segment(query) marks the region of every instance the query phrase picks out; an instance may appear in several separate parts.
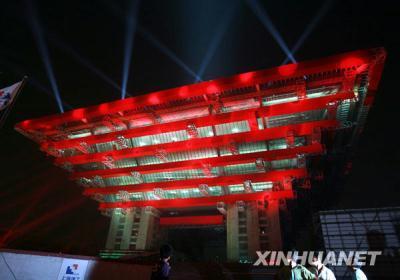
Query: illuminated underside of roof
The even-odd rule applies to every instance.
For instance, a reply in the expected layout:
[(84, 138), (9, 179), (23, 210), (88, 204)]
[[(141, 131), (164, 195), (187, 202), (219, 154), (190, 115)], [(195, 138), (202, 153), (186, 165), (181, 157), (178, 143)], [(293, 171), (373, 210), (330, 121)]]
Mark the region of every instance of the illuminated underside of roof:
[(311, 175), (307, 164), (309, 158), (324, 154), (327, 148), (320, 135), (327, 134), (331, 136), (344, 131), (350, 136), (344, 145), (351, 145), (361, 131), (378, 86), (386, 54), (382, 48), (347, 53), (317, 60), (286, 65), (275, 68), (241, 74), (230, 77), (189, 85), (71, 111), (62, 114), (24, 121), (16, 125), (16, 129), (26, 136), (39, 143), (41, 150), (54, 157), (54, 163), (68, 170), (71, 178), (85, 187), (84, 194), (92, 197), (100, 202), (100, 209), (142, 207), (171, 208), (209, 206), (239, 201), (293, 198), (293, 181), (305, 184)]

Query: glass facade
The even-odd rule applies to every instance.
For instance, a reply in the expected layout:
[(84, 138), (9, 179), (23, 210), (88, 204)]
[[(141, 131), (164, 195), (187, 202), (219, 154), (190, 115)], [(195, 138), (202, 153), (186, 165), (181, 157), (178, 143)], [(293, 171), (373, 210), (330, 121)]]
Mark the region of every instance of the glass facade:
[[(397, 266), (400, 264), (398, 254), (400, 247), (400, 207), (394, 207), (392, 208), (351, 209), (345, 210), (340, 210), (324, 211), (319, 213), (319, 225), (321, 230), (324, 246), (327, 251), (333, 251), (338, 254), (341, 251), (349, 252), (350, 251), (382, 251), (382, 256), (377, 256), (378, 266), (373, 269), (373, 273), (382, 273), (375, 279), (387, 279), (384, 277), (393, 277), (398, 271)], [(345, 266), (336, 266), (332, 268), (338, 278), (342, 279), (351, 279), (349, 274)]]

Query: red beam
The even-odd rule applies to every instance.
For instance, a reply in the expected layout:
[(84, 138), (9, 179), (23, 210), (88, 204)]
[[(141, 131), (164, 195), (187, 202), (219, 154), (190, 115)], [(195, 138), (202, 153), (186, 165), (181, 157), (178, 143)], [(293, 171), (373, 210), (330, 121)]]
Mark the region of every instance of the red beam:
[(192, 216), (170, 217), (160, 217), (160, 225), (163, 226), (171, 226), (192, 225), (220, 225), (224, 223), (223, 216), (221, 215), (209, 215), (205, 216)]
[(267, 117), (279, 115), (290, 114), (306, 111), (321, 109), (325, 108), (330, 102), (354, 98), (354, 93), (337, 93), (337, 94), (319, 98), (299, 100), (299, 101), (290, 103), (278, 104), (260, 108), (232, 112), (186, 120), (160, 124), (137, 128), (130, 129), (122, 131), (118, 131), (100, 135), (94, 135), (73, 139), (62, 140), (54, 142), (44, 142), (41, 146), (42, 149), (46, 149), (49, 147), (53, 147), (57, 149), (73, 148), (83, 142), (87, 143), (89, 145), (114, 141), (116, 140), (118, 136), (123, 136), (126, 138), (130, 138), (163, 133), (182, 130), (186, 129), (189, 123), (193, 123), (197, 127), (202, 127), (246, 120), (255, 120), (255, 113), (260, 117)]
[(160, 91), (145, 95), (112, 102), (86, 108), (78, 109), (57, 115), (44, 117), (33, 120), (28, 120), (18, 124), (17, 127), (26, 130), (40, 129), (49, 130), (57, 126), (65, 123), (98, 117), (107, 114), (113, 114), (122, 111), (128, 111), (148, 106), (157, 105), (173, 101), (200, 97), (208, 93), (220, 92), (234, 88), (243, 87), (275, 80), (281, 80), (298, 77), (310, 74), (347, 68), (357, 67), (361, 64), (370, 63), (376, 54), (384, 51), (381, 49), (374, 49), (372, 50), (364, 50), (347, 53), (321, 59), (282, 66), (266, 70), (252, 72), (236, 75), (231, 77), (184, 86), (173, 89)]
[(289, 131), (294, 131), (296, 136), (302, 136), (311, 134), (314, 128), (317, 127), (325, 128), (336, 127), (339, 123), (335, 120), (324, 120), (320, 121), (309, 122), (293, 125), (283, 126), (254, 131), (203, 138), (194, 138), (189, 140), (177, 142), (156, 145), (132, 148), (127, 149), (110, 151), (91, 154), (88, 154), (59, 158), (54, 159), (56, 164), (61, 164), (65, 162), (68, 162), (72, 164), (82, 164), (92, 162), (101, 162), (105, 156), (112, 156), (114, 160), (147, 156), (154, 155), (159, 150), (164, 150), (168, 153), (182, 151), (194, 150), (206, 148), (222, 147), (230, 144), (232, 141), (236, 143), (245, 143), (261, 141), (265, 140), (282, 138), (286, 137)]
[[(138, 112), (131, 112), (127, 111), (122, 114), (116, 114), (110, 115), (110, 119), (112, 120), (124, 122), (134, 121), (135, 122), (139, 120), (148, 119), (154, 119), (154, 115), (151, 115), (151, 112), (153, 112), (159, 115), (163, 118), (170, 113), (175, 113), (178, 111), (180, 112), (190, 110), (203, 110), (208, 111), (210, 103), (211, 102), (201, 101), (194, 103), (171, 107), (163, 108), (151, 111), (147, 111), (145, 110)], [(62, 132), (70, 133), (70, 132), (82, 130), (87, 129), (91, 129), (103, 125), (103, 120), (99, 119), (89, 120), (86, 119), (80, 123), (78, 122), (72, 126), (66, 127)], [(42, 131), (44, 135), (48, 136), (52, 136), (60, 134), (60, 130), (56, 128), (54, 129)]]
[(234, 202), (239, 201), (248, 201), (267, 200), (286, 199), (290, 199), (294, 198), (294, 194), (292, 190), (287, 190), (283, 191), (267, 191), (244, 194), (237, 194), (221, 196), (214, 196), (194, 198), (176, 199), (151, 200), (145, 201), (114, 202), (104, 202), (99, 204), (99, 209), (102, 210), (113, 208), (122, 208), (143, 207), (150, 206), (161, 209), (166, 208), (184, 208), (191, 207), (214, 206), (219, 202), (224, 202), (228, 204), (236, 203)]
[(311, 145), (305, 146), (261, 152), (228, 156), (207, 158), (167, 163), (146, 165), (123, 168), (92, 170), (72, 173), (70, 178), (74, 180), (80, 178), (89, 178), (97, 175), (105, 178), (123, 176), (131, 176), (133, 172), (138, 172), (141, 174), (145, 174), (163, 172), (168, 172), (180, 170), (195, 169), (200, 169), (204, 167), (204, 165), (209, 165), (213, 167), (240, 164), (255, 162), (255, 160), (260, 158), (267, 161), (292, 158), (299, 154), (318, 154), (323, 152), (322, 144), (316, 143)]
[[(290, 92), (298, 92), (298, 86), (289, 83), (278, 88), (270, 88), (239, 95), (227, 96), (220, 96), (220, 99), (223, 104), (229, 103), (233, 101), (242, 101), (246, 99), (255, 99), (259, 100), (266, 96), (277, 95)], [(212, 101), (201, 101), (194, 103), (173, 107), (157, 109), (155, 111), (163, 120), (167, 114), (191, 110), (204, 110), (208, 111), (208, 108)], [(127, 112), (122, 115), (117, 114), (110, 116), (113, 120), (125, 122), (139, 120), (145, 118), (149, 118), (149, 112)], [(316, 88), (324, 86), (338, 85), (339, 89), (345, 77), (343, 76), (338, 76), (327, 79), (315, 81), (311, 81), (307, 83), (307, 88)], [(69, 127), (66, 127), (63, 131), (63, 133), (73, 133), (71, 132), (87, 129), (91, 129), (103, 124), (103, 122), (96, 120), (92, 121), (84, 120), (86, 121)], [(49, 136), (60, 135), (60, 130), (54, 129), (43, 131), (44, 135)]]
[(107, 195), (108, 194), (116, 194), (120, 191), (135, 192), (140, 192), (151, 191), (156, 188), (160, 188), (164, 190), (174, 190), (194, 188), (198, 188), (200, 184), (206, 184), (210, 186), (224, 186), (237, 184), (241, 184), (246, 180), (250, 180), (253, 182), (272, 182), (283, 181), (285, 177), (302, 178), (307, 176), (307, 171), (303, 168), (294, 169), (279, 170), (260, 173), (246, 174), (205, 178), (196, 178), (184, 180), (179, 180), (160, 182), (137, 184), (100, 187), (92, 187), (84, 189), (84, 195), (90, 196), (98, 193)]
[[(260, 98), (275, 95), (283, 94), (293, 92), (298, 92), (298, 85), (294, 84), (289, 84), (287, 85), (283, 85), (280, 87), (264, 89), (264, 90), (257, 91), (244, 94), (236, 95), (225, 97), (222, 100), (226, 102), (238, 100), (242, 100), (250, 98)], [(337, 76), (339, 77), (326, 78), (328, 79), (307, 82), (307, 88), (312, 89), (324, 86), (338, 85), (340, 89), (340, 86), (344, 80), (344, 76)]]
[[(220, 96), (220, 100), (224, 104), (234, 101), (249, 99), (256, 99), (258, 100), (263, 97), (291, 92), (297, 92), (298, 88), (297, 84), (290, 84), (289, 84), (276, 88), (265, 89), (244, 94), (229, 96)], [(154, 111), (163, 119), (167, 115), (171, 113), (176, 113), (177, 111), (198, 110), (207, 110), (212, 101), (202, 101), (173, 107), (161, 108)], [(67, 127), (61, 132), (65, 133), (69, 133), (80, 130), (91, 129), (103, 124), (103, 121), (95, 120), (94, 121), (85, 119), (85, 120), (72, 126)], [(115, 114), (109, 117), (117, 121), (121, 121), (125, 122), (139, 120), (145, 118), (149, 118), (149, 112), (125, 112), (122, 117), (120, 114)], [(344, 79), (343, 75), (338, 77), (334, 77), (327, 79), (315, 81), (311, 81), (307, 83), (307, 88), (316, 88), (324, 86), (338, 85), (339, 88)], [(43, 131), (43, 135), (50, 136), (59, 135), (61, 130), (57, 129)]]

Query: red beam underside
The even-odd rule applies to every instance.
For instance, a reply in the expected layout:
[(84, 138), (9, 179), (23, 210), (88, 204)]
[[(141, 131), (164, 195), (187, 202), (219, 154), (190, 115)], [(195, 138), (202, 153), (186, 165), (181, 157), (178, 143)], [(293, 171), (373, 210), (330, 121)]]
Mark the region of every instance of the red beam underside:
[[(289, 84), (276, 88), (270, 88), (232, 96), (220, 96), (220, 99), (223, 104), (228, 103), (232, 101), (236, 101), (248, 99), (254, 99), (259, 100), (264, 97), (273, 95), (277, 95), (292, 92), (298, 92), (299, 88), (297, 84)], [(206, 108), (214, 102), (211, 101), (199, 101), (194, 103), (175, 107), (163, 108), (154, 111), (163, 119), (164, 114), (175, 112), (175, 113), (181, 110)], [(69, 133), (80, 130), (89, 129), (104, 125), (103, 120), (84, 120), (88, 122), (82, 122), (66, 128), (61, 132), (65, 133)], [(322, 80), (310, 81), (307, 84), (307, 88), (316, 88), (326, 86), (338, 85), (340, 87), (345, 77), (340, 75), (339, 77), (334, 77)], [(143, 112), (138, 112), (126, 113), (122, 116), (118, 114), (112, 115), (110, 119), (120, 120), (125, 122), (149, 117), (150, 113), (145, 111)], [(49, 136), (60, 135), (60, 130), (55, 129), (53, 130), (47, 130), (43, 132), (44, 135)]]
[(89, 154), (80, 155), (55, 159), (55, 164), (61, 164), (65, 162), (68, 162), (75, 165), (93, 162), (102, 162), (105, 156), (112, 156), (114, 160), (147, 156), (152, 156), (156, 154), (157, 150), (163, 150), (168, 153), (181, 151), (196, 150), (206, 148), (210, 148), (226, 146), (233, 142), (238, 143), (245, 143), (261, 141), (281, 138), (285, 138), (288, 134), (288, 132), (294, 132), (294, 135), (299, 136), (310, 135), (315, 127), (326, 128), (336, 127), (339, 123), (335, 120), (323, 120), (321, 121), (308, 122), (294, 125), (283, 126), (254, 131), (210, 137), (202, 138), (194, 138), (189, 140), (177, 142), (155, 145), (118, 150)]
[[(227, 96), (220, 99), (227, 103), (231, 101), (235, 101), (247, 99), (252, 98), (259, 99), (264, 97), (268, 97), (274, 95), (278, 95), (288, 93), (298, 93), (300, 88), (296, 83), (288, 83), (282, 85), (278, 87), (274, 87), (265, 89), (261, 89), (253, 92), (245, 93), (238, 95)], [(345, 78), (343, 75), (336, 77), (331, 77), (326, 79), (309, 81), (307, 83), (307, 89), (314, 89), (320, 87), (337, 85), (339, 89), (340, 89)]]
[[(166, 114), (171, 113), (175, 113), (192, 109), (204, 109), (208, 110), (209, 105), (210, 106), (211, 102), (207, 101), (199, 101), (194, 103), (177, 106), (173, 106), (150, 111), (150, 110), (147, 111), (145, 110), (137, 112), (125, 112), (122, 114), (116, 114), (110, 115), (110, 120), (117, 120), (125, 122), (140, 120), (150, 118), (154, 118), (153, 112), (162, 117)], [(62, 131), (69, 133), (76, 131), (87, 129), (91, 129), (100, 126), (104, 126), (104, 120), (101, 118), (93, 120), (85, 120), (85, 122), (82, 121), (72, 126), (67, 127)], [(60, 134), (60, 130), (56, 128), (57, 129), (43, 131), (43, 134), (47, 136), (54, 136)]]
[(260, 158), (266, 161), (286, 159), (292, 158), (299, 154), (318, 154), (323, 152), (322, 144), (316, 143), (311, 145), (284, 149), (253, 153), (207, 158), (159, 164), (146, 165), (123, 168), (106, 169), (85, 171), (72, 173), (70, 178), (74, 180), (80, 178), (88, 178), (96, 176), (100, 176), (104, 178), (123, 176), (131, 176), (133, 172), (138, 172), (141, 174), (145, 174), (163, 172), (167, 172), (192, 169), (200, 169), (206, 166), (214, 167), (250, 163), (255, 161)]
[(164, 190), (173, 190), (194, 188), (198, 188), (200, 184), (206, 184), (210, 186), (223, 186), (241, 184), (246, 180), (250, 180), (254, 183), (259, 182), (272, 182), (283, 181), (285, 177), (302, 178), (307, 176), (307, 171), (303, 168), (299, 168), (297, 169), (291, 169), (250, 174), (244, 174), (227, 176), (223, 176), (207, 178), (196, 178), (184, 180), (179, 180), (160, 182), (128, 185), (87, 188), (84, 190), (84, 194), (89, 196), (98, 193), (107, 195), (108, 194), (116, 194), (120, 191), (135, 192), (140, 192), (151, 191), (156, 188), (160, 188)]
[(220, 196), (201, 197), (197, 198), (173, 199), (154, 200), (142, 201), (116, 202), (110, 203), (104, 202), (99, 204), (99, 209), (102, 210), (113, 208), (123, 208), (142, 207), (151, 206), (159, 209), (166, 208), (183, 208), (192, 207), (211, 206), (215, 206), (219, 202), (224, 202), (228, 204), (236, 203), (234, 202), (239, 201), (248, 201), (284, 199), (290, 199), (294, 198), (294, 194), (292, 190), (287, 190), (283, 191), (267, 191), (244, 194), (239, 194)]
[(193, 216), (171, 217), (160, 217), (160, 226), (173, 226), (192, 225), (220, 225), (224, 223), (223, 216), (221, 215), (208, 215), (206, 216)]
[(147, 106), (152, 106), (162, 104), (173, 101), (188, 99), (201, 96), (208, 93), (221, 92), (234, 88), (243, 87), (275, 80), (281, 80), (298, 77), (305, 75), (355, 67), (371, 62), (376, 54), (384, 52), (381, 48), (372, 50), (364, 50), (352, 52), (321, 59), (295, 64), (287, 65), (265, 70), (236, 75), (231, 77), (184, 86), (173, 89), (160, 91), (145, 95), (112, 102), (86, 108), (78, 109), (67, 112), (63, 114), (25, 121), (17, 125), (17, 127), (26, 130), (40, 129), (51, 130), (56, 126), (75, 121), (79, 121), (84, 118), (90, 119), (107, 114), (113, 114), (122, 111), (126, 111)]
[(182, 130), (186, 129), (189, 123), (194, 124), (197, 128), (202, 127), (240, 121), (256, 119), (256, 114), (260, 117), (266, 117), (289, 114), (326, 108), (328, 103), (335, 101), (350, 99), (354, 97), (354, 93), (340, 93), (320, 98), (299, 100), (295, 102), (273, 105), (266, 107), (255, 109), (244, 110), (221, 114), (174, 122), (160, 124), (114, 132), (100, 135), (95, 135), (74, 139), (62, 140), (55, 142), (44, 142), (41, 146), (42, 150), (51, 147), (58, 149), (73, 148), (83, 142), (84, 142), (90, 145), (115, 141), (118, 136), (123, 136), (126, 138), (130, 138), (169, 132)]
[[(220, 100), (223, 104), (241, 100), (250, 99), (261, 100), (259, 99), (267, 96), (283, 94), (291, 92), (298, 92), (299, 88), (298, 85), (289, 83), (276, 88), (260, 89), (239, 95), (225, 96), (220, 96)], [(173, 112), (177, 112), (182, 110), (207, 108), (214, 103), (212, 100), (196, 101), (194, 103), (157, 109), (153, 111), (156, 113), (163, 119), (164, 115)], [(62, 133), (69, 133), (80, 130), (89, 129), (104, 125), (103, 120), (100, 119), (92, 120), (83, 119), (80, 123), (76, 122), (73, 126), (68, 126), (63, 129)], [(125, 122), (132, 121), (144, 118), (148, 118), (152, 114), (148, 111), (144, 111), (138, 112), (126, 112), (123, 114), (118, 114), (110, 115), (111, 119)], [(340, 76), (336, 77), (332, 77), (323, 80), (309, 81), (306, 87), (311, 89), (326, 86), (338, 85), (340, 87), (345, 78), (344, 76)], [(59, 135), (61, 131), (56, 128), (55, 129), (42, 131), (44, 136), (52, 136)]]

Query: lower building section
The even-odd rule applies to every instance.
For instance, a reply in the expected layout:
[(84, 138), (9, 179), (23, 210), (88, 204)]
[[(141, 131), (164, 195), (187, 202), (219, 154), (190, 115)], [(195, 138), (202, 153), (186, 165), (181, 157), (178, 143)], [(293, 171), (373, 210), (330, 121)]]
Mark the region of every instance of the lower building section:
[[(256, 251), (263, 250), (278, 250), (282, 248), (282, 243), (279, 213), (280, 209), (279, 200), (261, 201), (254, 201), (238, 201), (213, 208), (207, 207), (197, 209), (196, 216), (186, 216), (185, 212), (176, 211), (172, 209), (165, 209), (159, 210), (153, 207), (138, 207), (125, 210), (118, 208), (108, 210), (108, 214), (111, 218), (109, 231), (106, 243), (106, 250), (102, 251), (100, 255), (106, 258), (117, 258), (127, 255), (134, 255), (140, 252), (156, 252), (162, 242), (171, 242), (168, 238), (168, 231), (174, 230), (173, 236), (177, 236), (177, 231), (186, 231), (205, 227), (218, 229), (225, 228), (226, 238), (226, 256), (215, 256), (215, 258), (236, 262), (252, 262), (256, 257)], [(208, 248), (201, 248), (205, 252)], [(214, 259), (210, 255), (207, 259)]]
[(231, 261), (252, 262), (256, 257), (256, 251), (273, 250), (278, 250), (282, 248), (281, 233), (279, 217), (279, 201), (275, 200), (268, 203), (257, 201), (253, 201), (245, 203), (239, 202), (227, 206), (226, 224), (227, 230), (227, 260)]
[(160, 212), (156, 209), (152, 207), (146, 207), (142, 208), (114, 209), (108, 212), (111, 217), (109, 232), (106, 243), (106, 250), (111, 251), (121, 251), (144, 250), (153, 250), (158, 246), (159, 222)]

